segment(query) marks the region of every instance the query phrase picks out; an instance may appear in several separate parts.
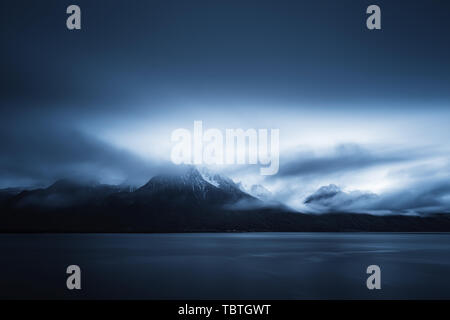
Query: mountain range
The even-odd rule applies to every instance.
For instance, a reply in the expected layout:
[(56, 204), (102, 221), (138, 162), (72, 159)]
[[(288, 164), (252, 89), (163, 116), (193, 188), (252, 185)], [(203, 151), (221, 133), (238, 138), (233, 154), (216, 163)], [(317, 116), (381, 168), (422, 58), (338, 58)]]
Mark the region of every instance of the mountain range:
[[(0, 232), (182, 232), (289, 231), (401, 231), (420, 232), (424, 231), (445, 232), (450, 231), (450, 215), (438, 214), (427, 216), (384, 215), (378, 216), (360, 213), (303, 214), (276, 202), (267, 200), (271, 193), (262, 186), (253, 186), (248, 194), (242, 187), (227, 177), (205, 171), (200, 171), (193, 167), (186, 167), (180, 172), (155, 176), (140, 188), (135, 189), (125, 186), (114, 186), (101, 184), (94, 182), (82, 182), (70, 180), (59, 180), (47, 188), (30, 190), (10, 189), (0, 190)], [(311, 197), (309, 201), (314, 200), (317, 194)], [(319, 195), (324, 198), (324, 191)]]

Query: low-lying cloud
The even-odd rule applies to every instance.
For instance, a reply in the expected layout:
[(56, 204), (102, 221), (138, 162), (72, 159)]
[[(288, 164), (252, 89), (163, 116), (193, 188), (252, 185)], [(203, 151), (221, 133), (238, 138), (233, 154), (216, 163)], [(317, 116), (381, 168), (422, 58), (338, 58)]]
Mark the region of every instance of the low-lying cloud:
[(446, 180), (439, 180), (413, 184), (405, 189), (386, 192), (378, 195), (373, 193), (361, 191), (344, 192), (343, 190), (335, 185), (323, 186), (304, 200), (304, 204), (314, 212), (322, 213), (337, 212), (351, 212), (364, 213), (387, 214), (417, 214), (440, 213), (450, 213), (450, 181)]

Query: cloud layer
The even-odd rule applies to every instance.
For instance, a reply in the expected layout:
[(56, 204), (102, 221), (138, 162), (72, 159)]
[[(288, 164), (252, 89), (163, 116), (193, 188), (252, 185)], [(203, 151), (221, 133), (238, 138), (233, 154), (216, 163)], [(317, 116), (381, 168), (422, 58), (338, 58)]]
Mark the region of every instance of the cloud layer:
[(339, 212), (371, 213), (378, 214), (417, 214), (440, 213), (450, 213), (450, 181), (444, 180), (412, 185), (407, 189), (388, 192), (378, 195), (373, 193), (360, 191), (345, 192), (335, 185), (323, 186), (305, 199), (304, 204), (314, 212), (322, 213)]

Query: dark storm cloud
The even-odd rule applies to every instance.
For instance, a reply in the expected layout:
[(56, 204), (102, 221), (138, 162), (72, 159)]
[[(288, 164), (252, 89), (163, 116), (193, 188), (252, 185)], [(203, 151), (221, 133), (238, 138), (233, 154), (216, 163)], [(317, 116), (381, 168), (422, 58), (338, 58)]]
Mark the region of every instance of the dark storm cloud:
[(416, 160), (426, 155), (426, 149), (421, 150), (411, 149), (385, 150), (385, 151), (369, 149), (356, 144), (343, 144), (336, 147), (331, 153), (324, 155), (317, 155), (311, 152), (302, 152), (286, 156), (281, 158), (280, 168), (278, 174), (273, 178), (295, 176), (301, 177), (310, 176), (323, 176), (332, 174), (358, 170), (380, 165), (392, 164), (412, 160)]
[(153, 161), (144, 160), (126, 151), (121, 150), (71, 128), (66, 128), (62, 125), (57, 125), (49, 123), (29, 120), (15, 123), (0, 128), (0, 134), (2, 141), (2, 146), (0, 162), (0, 187), (7, 187), (17, 185), (25, 186), (36, 184), (43, 185), (51, 183), (60, 178), (69, 178), (95, 180), (103, 180), (110, 183), (117, 183), (124, 182), (132, 184), (144, 183), (156, 172), (160, 172), (166, 168), (164, 164)]
[[(69, 32), (65, 27), (67, 1), (30, 1), (19, 0), (2, 3), (1, 100), (46, 102), (49, 108), (83, 108), (92, 111), (125, 112), (141, 108), (129, 102), (138, 97), (150, 102), (177, 98), (212, 101), (242, 100), (267, 101), (280, 105), (294, 102), (345, 103), (352, 110), (354, 101), (405, 101), (437, 103), (448, 101), (448, 88), (450, 84), (450, 44), (442, 33), (448, 26), (450, 10), (446, 1), (379, 1), (383, 15), (383, 29), (379, 32), (369, 32), (365, 27), (366, 9), (371, 1), (255, 1), (251, 0), (227, 1), (129, 1), (80, 0), (76, 3), (82, 8), (82, 31)], [(30, 105), (23, 103), (13, 107), (22, 108)], [(118, 100), (125, 103), (121, 105), (110, 105)], [(398, 104), (399, 109), (414, 106)], [(149, 102), (147, 108), (154, 109), (153, 104)]]

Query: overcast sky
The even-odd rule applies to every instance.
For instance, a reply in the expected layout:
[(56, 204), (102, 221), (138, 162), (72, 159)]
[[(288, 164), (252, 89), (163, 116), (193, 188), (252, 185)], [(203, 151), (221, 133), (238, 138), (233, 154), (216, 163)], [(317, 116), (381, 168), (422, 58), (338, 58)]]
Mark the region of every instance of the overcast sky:
[[(143, 184), (153, 175), (170, 169), (171, 131), (181, 127), (192, 129), (194, 120), (202, 120), (205, 128), (280, 128), (280, 169), (277, 175), (262, 178), (254, 166), (218, 168), (248, 186), (258, 182), (270, 190), (275, 198), (303, 211), (317, 212), (331, 210), (416, 213), (450, 211), (450, 116), (450, 43), (449, 38), (450, 4), (437, 0), (403, 1), (376, 1), (382, 12), (382, 30), (370, 31), (365, 28), (366, 9), (373, 1), (291, 0), (163, 1), (17, 1), (1, 4), (1, 34), (0, 187), (21, 186), (45, 186), (62, 177), (86, 177), (108, 183)], [(82, 8), (82, 28), (79, 32), (66, 30), (66, 7), (74, 2)], [(305, 203), (308, 196), (315, 193), (316, 197)], [(320, 187), (334, 185), (317, 191)]]

